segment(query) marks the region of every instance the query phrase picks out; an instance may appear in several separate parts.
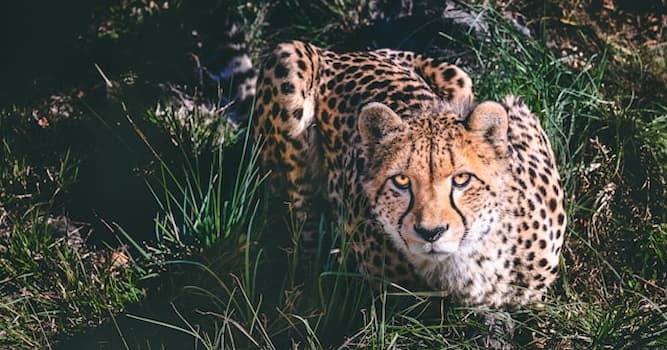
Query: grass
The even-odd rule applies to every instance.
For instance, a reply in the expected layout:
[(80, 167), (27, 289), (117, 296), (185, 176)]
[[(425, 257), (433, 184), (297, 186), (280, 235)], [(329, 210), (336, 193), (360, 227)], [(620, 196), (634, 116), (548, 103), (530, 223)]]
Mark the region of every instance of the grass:
[(0, 169), (0, 347), (18, 349), (50, 348), (53, 344), (52, 334), (71, 332), (82, 328), (95, 326), (130, 303), (140, 300), (144, 293), (135, 286), (135, 273), (132, 269), (118, 268), (111, 259), (114, 255), (92, 251), (82, 245), (88, 228), (83, 224), (69, 221), (66, 217), (56, 215), (58, 211), (58, 199), (78, 177), (78, 166), (71, 158), (68, 151), (61, 155), (42, 155), (46, 158), (55, 156), (54, 165), (50, 166), (24, 157), (15, 149), (26, 148), (23, 125), (9, 122), (16, 114), (3, 112), (0, 116), (2, 127), (2, 162)]
[[(536, 40), (523, 37), (498, 13), (485, 6), (472, 7), (488, 24), (488, 32), (453, 38), (443, 32), (442, 38), (466, 49), (461, 59), (472, 75), (478, 99), (498, 100), (508, 94), (520, 95), (539, 116), (555, 150), (566, 193), (569, 222), (561, 273), (543, 306), (505, 312), (464, 308), (450, 303), (431, 291), (410, 291), (389, 284), (377, 292), (357, 272), (340, 224), (321, 218), (322, 243), (315, 261), (301, 261), (296, 246), (300, 232), (285, 205), (269, 199), (256, 161), (261, 145), (251, 143), (245, 130), (232, 128), (225, 120), (225, 108), (173, 99), (156, 103), (145, 113), (127, 112), (138, 139), (152, 156), (147, 184), (157, 205), (152, 241), (140, 238), (120, 224), (112, 225), (125, 245), (92, 250), (74, 240), (76, 230), (86, 230), (86, 224), (77, 224), (75, 229), (61, 229), (69, 188), (78, 181), (79, 166), (72, 153), (51, 151), (38, 158), (28, 149), (30, 132), (13, 109), (0, 115), (3, 150), (0, 169), (0, 348), (52, 348), (53, 334), (68, 335), (99, 324), (110, 315), (130, 309), (127, 316), (160, 332), (171, 331), (181, 335), (189, 346), (207, 349), (266, 348), (349, 349), (457, 348), (480, 349), (489, 336), (518, 347), (627, 349), (667, 347), (667, 213), (663, 199), (667, 191), (667, 108), (659, 102), (637, 105), (608, 72), (617, 65), (612, 52), (591, 56), (580, 69), (574, 69)], [(337, 31), (351, 31), (362, 14), (348, 2), (316, 2), (308, 6), (292, 0), (281, 5), (292, 10), (291, 16), (319, 19), (316, 23), (304, 21), (295, 29), (262, 27), (257, 18), (269, 18), (276, 13), (273, 5), (249, 6), (236, 4), (241, 20), (260, 47), (296, 33), (326, 46)], [(142, 334), (129, 334), (122, 323), (113, 325), (118, 347), (141, 343), (150, 348), (170, 345), (169, 340), (142, 339)], [(169, 296), (157, 303), (170, 318), (144, 311), (131, 305), (157, 298), (158, 290)], [(487, 324), (483, 314), (514, 324), (511, 337), (505, 323)], [(114, 263), (119, 255), (128, 263)]]

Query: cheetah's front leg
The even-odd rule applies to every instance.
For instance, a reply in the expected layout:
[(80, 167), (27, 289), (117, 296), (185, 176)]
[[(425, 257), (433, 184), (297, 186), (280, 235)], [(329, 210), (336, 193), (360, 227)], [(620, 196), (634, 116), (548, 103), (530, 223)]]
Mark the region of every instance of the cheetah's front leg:
[(319, 76), (320, 64), (317, 47), (297, 41), (279, 45), (265, 61), (259, 77), (255, 113), (255, 139), (263, 145), (261, 162), (264, 169), (269, 170), (274, 193), (286, 195), (297, 227), (301, 232), (301, 247), (306, 253), (313, 252), (317, 245), (320, 211), (316, 206), (322, 203), (321, 196), (321, 189), (318, 184), (325, 184), (317, 130), (311, 126), (314, 119), (316, 84)]

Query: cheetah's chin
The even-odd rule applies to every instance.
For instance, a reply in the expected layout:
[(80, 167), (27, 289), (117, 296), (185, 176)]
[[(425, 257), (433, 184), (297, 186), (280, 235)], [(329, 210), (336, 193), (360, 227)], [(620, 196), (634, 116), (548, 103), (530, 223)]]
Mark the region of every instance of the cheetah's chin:
[(427, 243), (422, 246), (422, 250), (425, 255), (434, 256), (447, 255), (456, 252), (459, 248), (459, 242), (437, 242), (433, 243)]

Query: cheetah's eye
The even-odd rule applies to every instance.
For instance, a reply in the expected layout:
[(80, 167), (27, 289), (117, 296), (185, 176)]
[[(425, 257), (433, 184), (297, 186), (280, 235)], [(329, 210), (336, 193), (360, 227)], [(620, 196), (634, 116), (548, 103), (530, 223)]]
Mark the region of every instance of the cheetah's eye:
[(454, 186), (458, 188), (462, 188), (469, 184), (471, 179), (471, 173), (467, 173), (463, 172), (465, 173), (460, 173), (453, 176), (452, 178), (452, 182)]
[(410, 187), (411, 182), (409, 177), (405, 175), (401, 174), (391, 177), (391, 179), (392, 183), (398, 188), (404, 190)]

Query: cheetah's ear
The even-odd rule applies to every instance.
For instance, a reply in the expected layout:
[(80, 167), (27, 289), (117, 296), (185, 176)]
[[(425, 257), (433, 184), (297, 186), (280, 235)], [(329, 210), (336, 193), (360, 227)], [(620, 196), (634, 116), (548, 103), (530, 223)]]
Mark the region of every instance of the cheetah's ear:
[(400, 117), (391, 109), (382, 103), (372, 102), (362, 108), (359, 114), (358, 121), (358, 128), (363, 144), (371, 144), (380, 143), (383, 138), (392, 132), (400, 128), (404, 123)]
[(502, 142), (507, 140), (508, 128), (508, 117), (507, 112), (503, 106), (498, 103), (490, 101), (486, 101), (478, 105), (469, 116), (466, 122), (466, 126), (469, 131), (483, 135), (485, 139), (495, 142)]

